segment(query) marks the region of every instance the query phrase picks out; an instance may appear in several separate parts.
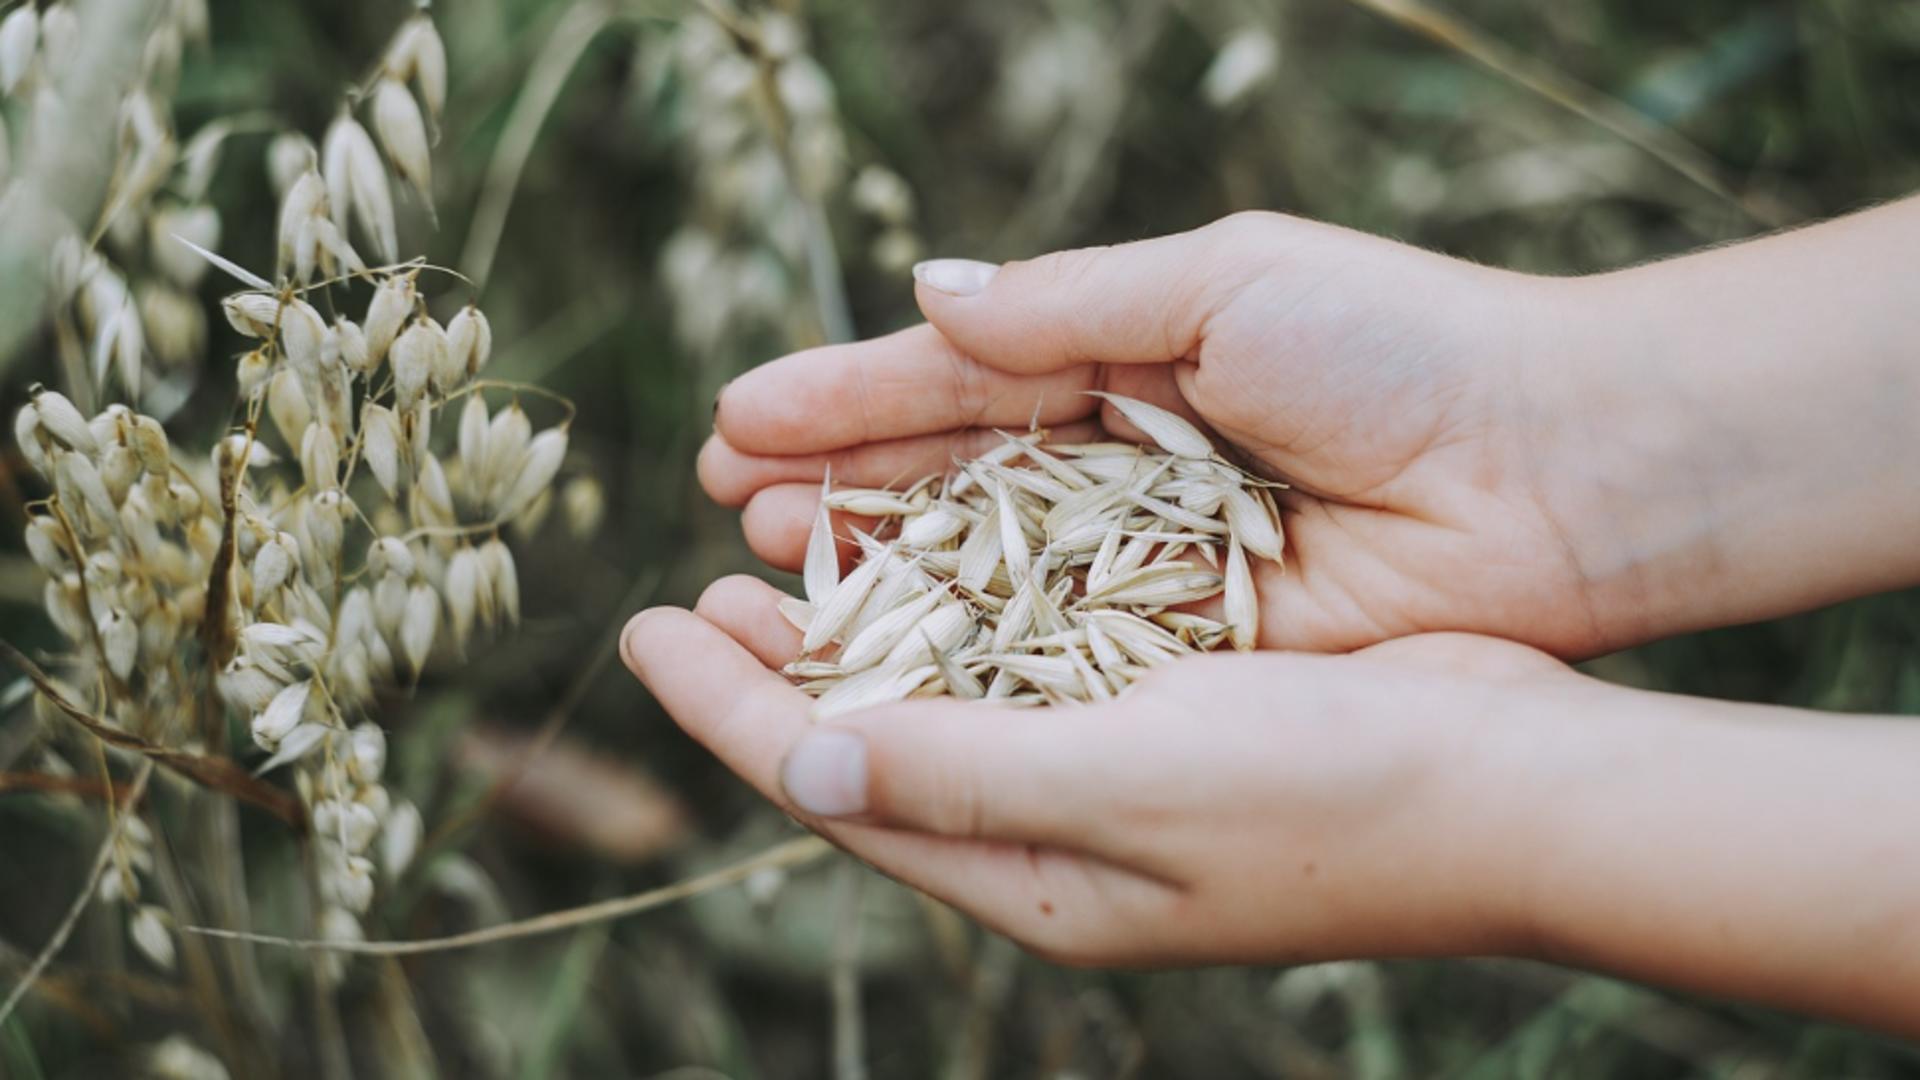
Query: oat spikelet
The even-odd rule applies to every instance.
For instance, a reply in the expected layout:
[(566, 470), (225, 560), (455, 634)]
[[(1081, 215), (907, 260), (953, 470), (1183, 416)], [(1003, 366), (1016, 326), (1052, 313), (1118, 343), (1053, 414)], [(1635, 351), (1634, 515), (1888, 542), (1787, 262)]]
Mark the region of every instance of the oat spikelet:
[(414, 189), (428, 209), (432, 209), (431, 154), (425, 124), (418, 106), (413, 97), (399, 81), (387, 76), (379, 80), (373, 92), (373, 112), (375, 129), (396, 171)]

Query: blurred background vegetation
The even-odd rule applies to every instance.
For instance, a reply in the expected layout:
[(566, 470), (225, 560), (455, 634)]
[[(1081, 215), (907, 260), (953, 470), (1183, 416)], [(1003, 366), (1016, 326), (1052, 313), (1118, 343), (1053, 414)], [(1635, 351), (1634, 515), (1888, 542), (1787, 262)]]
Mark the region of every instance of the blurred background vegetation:
[[(1559, 275), (1602, 270), (1854, 209), (1920, 187), (1920, 5), (1860, 1), (1452, 0), (1443, 15), (1406, 0), (787, 1), (709, 9), (660, 1), (441, 0), (433, 11), (449, 46), (453, 86), (438, 154), (439, 228), (407, 219), (403, 246), (475, 274), (498, 338), (494, 375), (550, 385), (579, 403), (573, 447), (605, 485), (605, 521), (596, 531), (553, 524), (519, 543), (527, 625), (386, 705), (397, 788), (425, 808), (431, 841), (417, 868), (368, 916), (369, 937), (427, 937), (640, 890), (766, 847), (793, 829), (687, 740), (611, 659), (622, 618), (646, 602), (690, 603), (714, 576), (755, 567), (729, 514), (705, 503), (691, 477), (714, 391), (731, 375), (797, 346), (914, 322), (906, 268), (921, 252), (998, 259), (1190, 228), (1237, 209), (1270, 208), (1340, 223), (1486, 262)], [(1920, 1076), (1920, 1054), (1882, 1039), (1784, 1015), (1529, 964), (1396, 962), (1151, 974), (1056, 970), (880, 879), (826, 861), (625, 921), (465, 952), (356, 963), (338, 1000), (354, 1075), (872, 1077)], [(1676, 639), (1592, 664), (1605, 677), (1677, 691), (1850, 710), (1920, 712), (1920, 603), (1896, 594), (1788, 620)], [(215, 0), (210, 51), (190, 49), (175, 104), (178, 131), (239, 113), (317, 133), (410, 7), (394, 0)], [(158, 1067), (149, 1047), (177, 1031), (219, 1051), (222, 1041), (178, 985), (128, 954), (117, 919), (92, 917), (0, 1036), (0, 1077), (119, 1077)], [(83, 878), (99, 824), (87, 808), (0, 789), (0, 984), (11, 985)], [(242, 1004), (273, 1072), (315, 1076), (323, 1059), (300, 954), (265, 950), (266, 999)], [(259, 135), (232, 139), (210, 197), (225, 213), (223, 253), (251, 266), (270, 262), (275, 208)], [(13, 457), (5, 467), (0, 632), (28, 651), (57, 649), (17, 529), (32, 486)], [(182, 404), (168, 427), (210, 434), (228, 421), (237, 338), (217, 324), (205, 370), (174, 373)], [(242, 814), (257, 926), (288, 931), (288, 852), (276, 822)], [(12, 416), (31, 380), (58, 381), (56, 365), (31, 349), (6, 370), (0, 402)], [(11, 695), (0, 728), (0, 773), (26, 752), (26, 711)]]

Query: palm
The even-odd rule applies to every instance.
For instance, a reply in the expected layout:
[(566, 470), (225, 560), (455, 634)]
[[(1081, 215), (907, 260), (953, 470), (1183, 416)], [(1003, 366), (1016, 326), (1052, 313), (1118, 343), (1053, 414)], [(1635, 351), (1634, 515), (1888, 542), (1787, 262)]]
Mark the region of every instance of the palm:
[[(1571, 654), (1597, 647), (1582, 611), (1583, 581), (1533, 487), (1524, 404), (1517, 388), (1500, 385), (1470, 353), (1470, 322), (1456, 314), (1355, 304), (1351, 294), (1327, 305), (1291, 296), (1264, 295), (1256, 286), (1215, 317), (1195, 363), (1171, 365), (1171, 378), (1194, 413), (1259, 470), (1294, 485), (1284, 497), (1291, 555), (1287, 569), (1263, 568), (1268, 645), (1340, 651), (1420, 631), (1461, 630), (1500, 634)], [(1275, 340), (1269, 311), (1289, 310), (1287, 339)]]
[(1294, 485), (1282, 498), (1290, 547), (1286, 568), (1263, 567), (1263, 646), (1340, 651), (1419, 631), (1462, 630), (1502, 635), (1572, 655), (1600, 645), (1585, 615), (1581, 577), (1532, 487), (1526, 402), (1507, 361), (1516, 349), (1488, 337), (1507, 315), (1489, 306), (1503, 299), (1483, 275), (1464, 280), (1459, 265), (1346, 233), (1318, 231), (1292, 255), (1313, 273), (1253, 273), (1178, 331), (1117, 314), (1106, 329), (1146, 343), (1125, 363), (1060, 362), (1092, 351), (1074, 340), (1048, 341), (1046, 324), (1011, 327), (1003, 340), (958, 345), (927, 325), (872, 341), (796, 354), (751, 373), (728, 390), (700, 470), (709, 491), (723, 503), (746, 506), (745, 533), (756, 551), (778, 567), (798, 567), (823, 471), (849, 484), (893, 484), (942, 469), (999, 441), (994, 429), (1020, 428), (1037, 418), (1061, 441), (1139, 434), (1085, 390), (1102, 389), (1160, 404), (1201, 422), (1254, 468)]

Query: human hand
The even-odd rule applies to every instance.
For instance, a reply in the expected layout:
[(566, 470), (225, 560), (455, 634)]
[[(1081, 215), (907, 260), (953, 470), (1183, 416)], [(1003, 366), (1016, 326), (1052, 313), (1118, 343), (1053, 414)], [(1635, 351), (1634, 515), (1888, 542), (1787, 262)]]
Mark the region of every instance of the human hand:
[(773, 669), (796, 653), (799, 634), (774, 612), (781, 593), (751, 578), (728, 578), (709, 588), (695, 612), (664, 608), (638, 615), (622, 637), (624, 659), (686, 731), (787, 812), (884, 872), (952, 904), (1045, 957), (1076, 964), (1298, 963), (1331, 958), (1498, 953), (1538, 957), (1920, 1034), (1920, 864), (1904, 856), (1920, 804), (1910, 762), (1920, 759), (1920, 729), (1907, 720), (1802, 716), (1791, 710), (1698, 701), (1602, 685), (1529, 648), (1462, 634), (1412, 636), (1342, 656), (1264, 653), (1191, 657), (1155, 669), (1110, 703), (1031, 710), (952, 700), (909, 701), (813, 724), (807, 697)]
[(1521, 920), (1496, 887), (1514, 850), (1502, 805), (1483, 796), (1481, 733), (1541, 687), (1580, 679), (1540, 652), (1488, 639), (1443, 635), (1401, 640), (1344, 658), (1270, 653), (1197, 657), (1155, 669), (1112, 703), (1035, 711), (950, 700), (913, 702), (813, 725), (807, 697), (772, 670), (798, 652), (800, 635), (773, 613), (781, 593), (758, 580), (736, 576), (712, 585), (694, 613), (664, 608), (636, 618), (622, 643), (627, 662), (686, 730), (787, 812), (890, 875), (941, 898), (1040, 953), (1063, 961), (1107, 965), (1290, 961), (1349, 956), (1512, 951)]
[(1340, 652), (1415, 632), (1471, 631), (1514, 639), (1565, 657), (1586, 656), (1688, 629), (1758, 619), (1920, 581), (1920, 469), (1910, 344), (1920, 319), (1907, 297), (1908, 253), (1920, 232), (1920, 199), (1812, 228), (1613, 274), (1556, 280), (1487, 269), (1362, 234), (1271, 214), (1239, 214), (1193, 232), (1116, 247), (1065, 252), (997, 268), (945, 260), (923, 268), (916, 296), (930, 323), (880, 339), (795, 353), (742, 376), (723, 391), (699, 473), (718, 502), (744, 506), (747, 541), (770, 564), (797, 569), (825, 467), (841, 482), (873, 486), (938, 472), (1036, 418), (1061, 441), (1138, 433), (1084, 390), (1101, 388), (1168, 407), (1202, 423), (1252, 467), (1296, 485), (1280, 499), (1291, 545), (1287, 568), (1260, 568), (1263, 646)]
[(1288, 533), (1288, 566), (1259, 565), (1263, 646), (1337, 652), (1424, 630), (1497, 632), (1563, 654), (1593, 653), (1611, 643), (1607, 628), (1594, 625), (1569, 527), (1541, 497), (1538, 444), (1555, 430), (1534, 404), (1539, 325), (1559, 302), (1554, 283), (1459, 262), (1360, 234), (1269, 214), (1241, 214), (1194, 232), (1112, 248), (1067, 252), (998, 268), (944, 261), (923, 272), (917, 296), (930, 323), (883, 338), (793, 354), (742, 376), (723, 391), (699, 474), (719, 502), (745, 506), (745, 533), (755, 552), (783, 569), (799, 566), (821, 475), (830, 463), (836, 482), (869, 486), (917, 479), (998, 442), (991, 428), (1022, 429), (1036, 416), (1059, 442), (1138, 432), (1086, 390), (1100, 389), (1153, 402), (1200, 422), (1255, 470), (1296, 485), (1282, 500)]

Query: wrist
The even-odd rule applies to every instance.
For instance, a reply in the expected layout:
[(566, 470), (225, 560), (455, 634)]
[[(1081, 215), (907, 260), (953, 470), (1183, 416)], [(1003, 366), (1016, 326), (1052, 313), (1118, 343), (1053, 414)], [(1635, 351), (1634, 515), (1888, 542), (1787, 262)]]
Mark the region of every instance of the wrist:
[(1904, 858), (1906, 825), (1920, 808), (1908, 764), (1920, 746), (1920, 732), (1903, 719), (1819, 716), (1776, 707), (1727, 704), (1615, 687), (1583, 680), (1528, 724), (1516, 723), (1494, 753), (1489, 775), (1509, 794), (1506, 813), (1517, 819), (1501, 876), (1514, 897), (1502, 915), (1508, 953), (1914, 1031), (1920, 978), (1920, 869)]
[[(1612, 694), (1625, 692), (1572, 672), (1534, 652), (1502, 644), (1514, 653), (1433, 653), (1430, 662), (1445, 666), (1446, 676), (1405, 685), (1396, 700), (1378, 707), (1396, 727), (1385, 741), (1412, 749), (1413, 768), (1396, 787), (1401, 798), (1378, 809), (1385, 827), (1364, 844), (1374, 864), (1361, 906), (1385, 905), (1362, 922), (1385, 929), (1387, 939), (1364, 946), (1366, 954), (1536, 956), (1546, 952), (1538, 876), (1558, 843), (1551, 824), (1542, 821), (1559, 785), (1581, 782), (1581, 760), (1562, 754), (1560, 744), (1577, 737)], [(1351, 734), (1365, 738), (1365, 728), (1354, 725)]]
[(1676, 479), (1692, 476), (1702, 448), (1695, 444), (1698, 417), (1687, 414), (1686, 396), (1665, 388), (1643, 364), (1656, 351), (1658, 338), (1627, 271), (1619, 275), (1544, 281), (1525, 385), (1528, 392), (1527, 454), (1532, 492), (1561, 539), (1583, 594), (1584, 613), (1592, 638), (1590, 655), (1663, 636), (1682, 627), (1714, 562), (1714, 526), (1698, 498), (1673, 491)]
[(1920, 433), (1910, 418), (1920, 407), (1920, 381), (1906, 347), (1920, 321), (1892, 274), (1849, 268), (1851, 258), (1869, 258), (1856, 237), (1872, 214), (1817, 228), (1614, 273), (1530, 284), (1537, 311), (1520, 364), (1526, 414), (1527, 464), (1535, 497), (1561, 537), (1584, 587), (1597, 652), (1697, 628), (1771, 617), (1920, 581), (1920, 551), (1905, 540), (1920, 528)]
[[(1594, 805), (1593, 789), (1608, 782), (1622, 753), (1656, 743), (1639, 732), (1629, 697), (1635, 693), (1569, 671), (1509, 685), (1493, 696), (1478, 722), (1455, 728), (1440, 762), (1451, 786), (1442, 799), (1459, 818), (1451, 827), (1475, 839), (1474, 889), (1465, 917), (1478, 953), (1549, 960), (1566, 956), (1559, 889), (1566, 859), (1566, 807)], [(1460, 873), (1460, 867), (1442, 867), (1440, 873)]]

